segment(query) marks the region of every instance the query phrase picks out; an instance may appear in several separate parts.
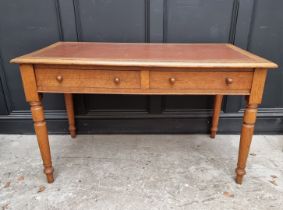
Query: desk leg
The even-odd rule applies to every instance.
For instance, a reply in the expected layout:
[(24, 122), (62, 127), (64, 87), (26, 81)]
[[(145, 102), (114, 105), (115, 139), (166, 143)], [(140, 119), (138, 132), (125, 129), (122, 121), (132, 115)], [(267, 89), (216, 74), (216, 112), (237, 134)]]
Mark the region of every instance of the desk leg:
[(264, 89), (265, 82), (267, 74), (267, 70), (265, 69), (255, 69), (254, 74), (251, 91), (250, 95), (246, 97), (247, 104), (246, 109), (244, 115), (242, 128), (240, 141), (239, 148), (238, 162), (236, 170), (236, 181), (238, 184), (242, 184), (243, 178), (243, 177), (246, 173), (245, 169), (247, 160), (249, 154), (249, 150), (253, 135), (254, 131), (255, 121), (256, 123), (257, 108), (258, 106), (261, 102)]
[(32, 118), (33, 118), (35, 131), (42, 159), (43, 160), (44, 172), (46, 175), (48, 183), (52, 183), (54, 181), (53, 174), (53, 170), (51, 158), (50, 145), (49, 147), (48, 133), (44, 115), (44, 111), (43, 107), (41, 103), (41, 95), (37, 91), (36, 80), (33, 65), (23, 64), (19, 66), (20, 68), (26, 99), (29, 103), (31, 108)]
[(41, 155), (43, 162), (44, 168), (44, 172), (46, 175), (48, 183), (52, 183), (54, 181), (53, 174), (53, 170), (51, 158), (50, 145), (49, 147), (48, 133), (44, 115), (44, 110), (41, 101), (31, 101), (30, 104), (31, 108), (32, 116), (34, 123), (35, 132), (37, 137), (38, 143), (40, 150)]
[(258, 105), (256, 104), (247, 104), (244, 116), (240, 141), (239, 148), (238, 162), (236, 170), (236, 183), (241, 184), (242, 184), (243, 178), (243, 177), (246, 173), (245, 169), (247, 160), (249, 154), (249, 150), (253, 135), (254, 131), (254, 127), (256, 120), (257, 109)]
[(218, 128), (219, 118), (221, 110), (222, 101), (223, 99), (223, 95), (216, 95), (214, 101), (214, 108), (212, 120), (211, 134), (210, 136), (211, 138), (215, 138)]
[(69, 131), (71, 135), (72, 138), (75, 138), (76, 136), (76, 130), (75, 123), (74, 110), (73, 99), (73, 95), (71, 94), (64, 94), (66, 110), (67, 111), (69, 126)]

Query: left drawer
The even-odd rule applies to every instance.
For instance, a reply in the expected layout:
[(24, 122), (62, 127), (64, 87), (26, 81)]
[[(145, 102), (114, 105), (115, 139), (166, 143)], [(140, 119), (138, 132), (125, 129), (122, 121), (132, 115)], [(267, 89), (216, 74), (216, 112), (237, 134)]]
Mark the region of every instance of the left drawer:
[(51, 89), (53, 90), (58, 88), (58, 90), (65, 88), (92, 88), (115, 89), (140, 88), (141, 86), (140, 71), (118, 70), (108, 70), (86, 69), (67, 69), (55, 68), (41, 67), (39, 68), (35, 68), (36, 79), (37, 81), (37, 86), (39, 90), (46, 90)]

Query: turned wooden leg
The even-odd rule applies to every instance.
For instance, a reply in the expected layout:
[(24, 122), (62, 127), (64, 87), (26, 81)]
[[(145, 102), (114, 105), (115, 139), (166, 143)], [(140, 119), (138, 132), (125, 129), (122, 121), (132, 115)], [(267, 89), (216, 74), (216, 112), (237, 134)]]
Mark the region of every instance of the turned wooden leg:
[(249, 154), (249, 150), (253, 135), (254, 131), (254, 128), (256, 120), (257, 108), (260, 103), (261, 104), (264, 87), (265, 82), (267, 74), (267, 70), (265, 69), (255, 69), (254, 74), (251, 91), (250, 95), (246, 97), (247, 104), (246, 109), (244, 115), (242, 128), (240, 141), (239, 148), (238, 162), (236, 170), (236, 181), (238, 184), (242, 184), (243, 180), (243, 178), (246, 173), (245, 169), (247, 160)]
[(32, 116), (34, 123), (35, 132), (37, 137), (38, 143), (39, 146), (42, 159), (43, 160), (44, 172), (46, 175), (48, 183), (52, 183), (54, 181), (53, 174), (53, 170), (51, 158), (50, 145), (49, 147), (48, 133), (44, 115), (44, 110), (41, 101), (31, 101), (30, 104), (31, 108)]
[(65, 100), (66, 109), (68, 117), (69, 127), (69, 131), (72, 138), (75, 138), (76, 136), (75, 118), (74, 113), (73, 98), (72, 94), (64, 94)]
[(253, 135), (254, 131), (254, 127), (256, 120), (257, 109), (258, 105), (256, 104), (248, 104), (245, 111), (244, 116), (240, 141), (239, 148), (238, 162), (236, 170), (236, 181), (238, 184), (242, 184), (243, 178), (246, 173), (245, 169), (247, 160), (249, 154), (249, 150)]
[(223, 99), (223, 95), (216, 95), (215, 97), (214, 104), (214, 108), (212, 120), (211, 134), (210, 136), (211, 138), (215, 138), (218, 128), (219, 118), (221, 110), (222, 101)]

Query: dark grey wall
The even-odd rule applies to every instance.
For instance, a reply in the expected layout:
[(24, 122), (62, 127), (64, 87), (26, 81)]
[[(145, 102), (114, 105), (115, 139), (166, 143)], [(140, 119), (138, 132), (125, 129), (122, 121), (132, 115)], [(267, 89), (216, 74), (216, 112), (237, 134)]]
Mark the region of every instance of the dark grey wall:
[[(52, 0), (48, 1), (42, 0), (1, 0), (0, 5), (0, 128), (0, 133), (29, 133), (33, 132), (29, 108), (24, 98), (18, 66), (9, 64), (11, 58), (30, 52), (60, 40), (65, 41), (97, 41), (120, 42), (230, 42), (277, 62), (281, 66), (283, 59), (283, 0), (143, 0)], [(76, 95), (75, 100), (77, 124), (79, 133), (205, 133), (209, 131), (211, 111), (213, 100), (212, 96), (154, 96)], [(281, 67), (278, 71), (270, 71), (256, 129), (258, 133), (283, 133), (283, 75)], [(220, 128), (220, 133), (239, 133), (244, 103), (242, 97), (234, 97), (230, 96), (225, 98), (221, 117)], [(63, 133), (67, 131), (67, 124), (62, 95), (46, 94), (44, 100), (49, 130), (54, 133)]]

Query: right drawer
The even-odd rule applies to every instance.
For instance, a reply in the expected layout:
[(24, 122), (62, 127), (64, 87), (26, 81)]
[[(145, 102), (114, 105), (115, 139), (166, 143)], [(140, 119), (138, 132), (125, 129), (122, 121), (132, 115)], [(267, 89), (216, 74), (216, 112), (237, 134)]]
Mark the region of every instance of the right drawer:
[(218, 72), (198, 71), (200, 72), (192, 71), (188, 72), (176, 71), (150, 71), (150, 89), (173, 89), (196, 90), (243, 90), (248, 91), (251, 89), (253, 77), (253, 71), (233, 72)]

